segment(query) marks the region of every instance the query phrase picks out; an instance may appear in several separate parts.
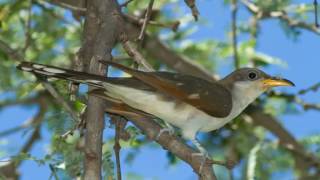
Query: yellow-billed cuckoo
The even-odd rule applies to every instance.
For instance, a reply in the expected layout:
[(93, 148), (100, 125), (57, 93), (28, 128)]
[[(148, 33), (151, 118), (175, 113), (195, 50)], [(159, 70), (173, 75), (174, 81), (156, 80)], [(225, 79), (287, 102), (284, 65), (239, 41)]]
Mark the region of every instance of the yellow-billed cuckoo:
[(131, 77), (105, 77), (51, 66), (27, 62), (23, 62), (17, 67), (21, 70), (48, 77), (60, 78), (81, 83), (85, 83), (103, 89), (107, 98), (111, 98), (122, 102), (134, 108), (150, 114), (159, 118), (181, 129), (184, 137), (191, 140), (193, 143), (203, 155), (207, 155), (206, 151), (195, 138), (198, 131), (208, 132), (220, 128), (240, 114), (244, 109), (260, 95), (269, 88), (277, 86), (295, 86), (290, 80), (270, 76), (258, 69), (254, 68), (242, 68), (233, 72), (221, 80), (216, 82), (210, 82), (200, 78), (185, 74), (166, 72), (146, 72), (135, 70), (113, 62), (107, 62), (107, 64), (115, 67), (133, 76)]

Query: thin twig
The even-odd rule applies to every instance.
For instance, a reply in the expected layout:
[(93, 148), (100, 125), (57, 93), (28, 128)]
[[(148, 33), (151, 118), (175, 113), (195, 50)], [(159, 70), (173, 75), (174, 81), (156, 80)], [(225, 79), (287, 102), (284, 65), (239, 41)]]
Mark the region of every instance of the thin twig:
[(23, 49), (22, 47), (22, 52), (25, 53), (25, 52), (28, 48), (30, 45), (32, 39), (31, 34), (31, 28), (32, 12), (32, 5), (33, 1), (31, 0), (29, 0), (29, 4), (28, 11), (27, 20), (25, 30), (26, 28), (25, 33), (25, 43)]
[(300, 95), (302, 95), (308, 93), (309, 91), (313, 91), (316, 92), (320, 87), (320, 82), (317, 83), (305, 89), (300, 90), (298, 93)]
[(47, 6), (47, 3), (46, 3), (42, 1), (34, 1), (34, 4), (38, 6), (46, 13), (47, 13), (54, 18), (59, 19), (57, 20), (64, 22), (62, 23), (71, 24), (74, 23), (70, 21), (65, 18), (65, 16), (61, 15), (52, 9)]
[(269, 96), (276, 97), (284, 98), (287, 101), (292, 103), (296, 103), (296, 104), (301, 106), (304, 110), (316, 110), (320, 111), (320, 104), (314, 104), (306, 102), (297, 96), (298, 95), (293, 94), (283, 93), (274, 91), (270, 91), (268, 94)]
[(237, 70), (240, 66), (238, 54), (237, 47), (237, 11), (238, 7), (237, 4), (237, 0), (232, 0), (231, 8), (232, 24), (232, 41), (234, 57), (234, 65)]
[(230, 170), (232, 170), (235, 166), (237, 163), (231, 160), (223, 161), (208, 159), (206, 160), (206, 164), (213, 165), (215, 165), (213, 164), (223, 166)]
[(196, 21), (198, 20), (199, 12), (196, 5), (195, 0), (184, 0), (188, 7), (191, 9), (193, 17), (194, 17), (195, 21)]
[[(41, 80), (41, 78), (38, 79), (40, 79), (42, 84), (55, 99), (57, 102), (57, 103), (62, 105), (70, 114), (72, 118), (76, 121), (78, 125), (75, 127), (78, 127), (83, 126), (84, 122), (79, 117), (76, 112), (72, 110), (72, 109), (69, 105), (58, 92), (54, 89), (52, 85), (44, 80)], [(2, 50), (10, 57), (14, 60), (17, 61), (26, 61), (22, 55), (21, 54), (21, 53), (16, 50), (12, 49), (8, 44), (1, 40), (0, 41), (0, 49)], [(71, 130), (62, 135), (62, 137), (66, 137), (66, 136), (74, 131), (74, 129)]]
[[(148, 24), (149, 25), (157, 26), (165, 28), (169, 28), (173, 31), (176, 32), (178, 30), (180, 23), (180, 21), (176, 20), (177, 21), (167, 22), (161, 22), (153, 21), (149, 19)], [(127, 14), (123, 14), (123, 17), (127, 20), (135, 24), (139, 25), (143, 25), (144, 21), (144, 19), (139, 18), (135, 16), (132, 16)]]
[(76, 122), (81, 122), (81, 120), (78, 115), (64, 99), (59, 93), (52, 85), (42, 78), (38, 77), (41, 83), (48, 91), (54, 98), (58, 104), (62, 105), (65, 110), (71, 115), (72, 119)]
[(152, 67), (146, 60), (142, 55), (134, 46), (128, 39), (127, 41), (127, 35), (123, 33), (122, 32), (121, 38), (122, 42), (122, 46), (129, 56), (133, 58), (133, 60), (143, 67), (146, 71), (154, 71), (154, 69)]
[(120, 133), (120, 126), (119, 121), (116, 121), (115, 126), (116, 126), (115, 129), (115, 137), (114, 150), (116, 158), (117, 174), (117, 180), (121, 180), (122, 179), (121, 176), (121, 168), (120, 157), (120, 153), (121, 147), (119, 142), (120, 138), (119, 139)]
[[(36, 126), (37, 125), (41, 122), (42, 118), (42, 114), (41, 114), (39, 115), (40, 112), (43, 113), (41, 111), (35, 116), (31, 119), (30, 119), (18, 126), (0, 132), (0, 137), (8, 136), (9, 135), (13, 133), (19, 132), (21, 130), (28, 128), (32, 126)], [(27, 99), (20, 100), (14, 101), (10, 101), (9, 100), (8, 105), (25, 104), (30, 104), (34, 103), (41, 104), (43, 100), (43, 98), (47, 95), (43, 93), (39, 93), (39, 95), (38, 96)], [(0, 106), (1, 108), (1, 104)]]
[(154, 0), (150, 0), (149, 4), (146, 11), (143, 24), (141, 29), (140, 34), (138, 38), (139, 41), (142, 41), (143, 40), (147, 25), (149, 20), (151, 16), (152, 9), (154, 2)]
[[(19, 151), (18, 155), (12, 157), (16, 157), (20, 154), (23, 153), (27, 153), (32, 147), (40, 138), (41, 123), (43, 120), (47, 111), (47, 105), (45, 102), (41, 101), (40, 103), (39, 101), (39, 108), (40, 106), (38, 113), (33, 117), (33, 121), (36, 122), (37, 122), (33, 131), (31, 135), (24, 144)], [(17, 168), (21, 165), (22, 161), (22, 160), (15, 161), (9, 160), (8, 160), (6, 164), (0, 167), (0, 172), (2, 177), (6, 177), (8, 179), (19, 179), (18, 176), (20, 176), (16, 173)]]
[(77, 123), (74, 127), (70, 129), (60, 136), (60, 137), (64, 139), (65, 138), (69, 136), (69, 135), (74, 133), (75, 130), (79, 129), (81, 134), (82, 132), (83, 134), (83, 131), (86, 125), (85, 122), (84, 118), (82, 117), (85, 113), (85, 112), (84, 110), (81, 114), (80, 122)]
[(39, 103), (39, 101), (43, 98), (47, 96), (47, 93), (43, 91), (40, 91), (36, 96), (28, 98), (20, 99), (13, 99), (5, 100), (0, 102), (0, 109), (6, 107), (18, 105), (26, 105)]
[(318, 5), (317, 0), (314, 0), (313, 5), (314, 3), (314, 9), (315, 21), (315, 25), (318, 29), (319, 28), (318, 17)]
[(19, 154), (28, 152), (36, 141), (39, 139), (40, 139), (40, 130), (42, 122), (45, 116), (46, 111), (47, 113), (48, 104), (47, 106), (46, 102), (40, 102), (39, 105), (40, 108), (36, 116), (34, 116), (33, 121), (35, 123), (35, 127), (33, 132), (29, 139), (27, 141), (20, 150)]
[(258, 15), (259, 19), (276, 18), (277, 18), (285, 22), (290, 26), (293, 27), (297, 27), (302, 28), (309, 31), (318, 34), (316, 35), (320, 35), (320, 30), (316, 27), (314, 23), (310, 24), (303, 21), (298, 20), (289, 17), (287, 12), (285, 11), (262, 11), (259, 7), (247, 0), (241, 0), (241, 1), (250, 12), (254, 14)]
[(170, 28), (173, 32), (177, 32), (178, 29), (180, 24), (180, 21), (176, 21), (165, 23), (153, 21), (149, 21), (149, 24), (154, 26), (158, 26), (166, 28)]
[[(87, 10), (86, 8), (74, 6), (74, 5), (59, 1), (60, 0), (52, 0), (52, 4), (53, 3), (64, 8), (74, 11), (82, 12), (86, 12)], [(38, 2), (44, 3), (48, 3), (47, 1), (43, 0), (38, 0)]]
[(51, 171), (51, 176), (50, 174), (49, 180), (53, 177), (56, 179), (54, 180), (59, 180), (59, 178), (57, 174), (56, 169), (54, 166), (55, 165), (49, 164), (49, 167)]
[(1, 40), (0, 41), (0, 49), (6, 53), (12, 60), (19, 61), (25, 61), (24, 58), (20, 52), (11, 48), (7, 43)]
[(126, 120), (121, 119), (121, 117), (119, 116), (111, 116), (111, 118), (115, 125), (115, 137), (114, 150), (116, 159), (117, 173), (117, 180), (122, 180), (121, 171), (120, 154), (121, 146), (119, 141), (120, 141), (122, 131), (123, 131), (125, 126), (127, 122)]
[(127, 1), (121, 4), (120, 7), (123, 8), (121, 7), (125, 7), (131, 2), (135, 0), (127, 0)]
[[(84, 72), (83, 67), (84, 67), (82, 62), (79, 57), (79, 53), (76, 53), (72, 60), (72, 66), (71, 66), (73, 70), (82, 72), (83, 70)], [(79, 88), (79, 83), (71, 82), (69, 84), (69, 97), (70, 101), (74, 101), (76, 100), (76, 96), (78, 92)]]
[(125, 61), (133, 59), (132, 58), (128, 56), (118, 56), (116, 57), (112, 57), (112, 61), (118, 62), (121, 61)]
[(10, 135), (10, 134), (18, 132), (23, 129), (25, 129), (29, 127), (31, 127), (32, 123), (33, 125), (32, 121), (26, 121), (28, 122), (24, 123), (21, 125), (5, 130), (1, 132), (0, 133), (0, 138), (6, 136)]

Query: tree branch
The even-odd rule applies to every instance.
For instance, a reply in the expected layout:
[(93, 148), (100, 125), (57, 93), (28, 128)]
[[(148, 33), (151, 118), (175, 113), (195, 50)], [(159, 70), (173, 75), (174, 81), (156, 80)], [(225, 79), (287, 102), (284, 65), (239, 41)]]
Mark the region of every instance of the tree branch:
[(149, 36), (146, 36), (145, 48), (148, 53), (155, 58), (161, 62), (162, 62), (173, 69), (179, 72), (192, 75), (195, 76), (205, 79), (209, 81), (214, 81), (214, 78), (215, 79), (211, 73), (206, 70), (201, 66), (194, 61), (191, 60), (186, 57), (179, 55), (171, 49), (169, 48), (157, 38)]
[[(83, 37), (82, 47), (79, 52), (79, 57), (83, 64), (85, 70), (91, 73), (104, 76), (106, 71), (105, 67), (98, 61), (104, 60), (111, 61), (112, 59), (111, 53), (114, 46), (119, 38), (119, 34), (121, 29), (121, 15), (120, 8), (116, 0), (100, 1), (102, 0), (89, 0), (87, 3)], [(85, 143), (84, 152), (84, 180), (97, 180), (101, 179), (102, 144), (103, 131), (104, 127), (104, 112), (105, 106), (104, 101), (97, 97), (89, 95), (88, 100), (87, 109), (85, 117), (86, 123)], [(89, 92), (95, 88), (89, 87)]]
[[(43, 121), (45, 114), (47, 110), (47, 105), (43, 98), (39, 103), (40, 108), (37, 114), (34, 116), (32, 121), (35, 126), (33, 132), (26, 142), (25, 143), (20, 150), (18, 154), (25, 153), (29, 151), (31, 151), (30, 150), (36, 141), (40, 139), (40, 132), (41, 122)], [(22, 161), (11, 161), (11, 159), (8, 163), (0, 167), (0, 172), (1, 176), (6, 178), (9, 179), (18, 179), (19, 175), (18, 171), (17, 173), (17, 168), (21, 165)]]
[[(155, 118), (152, 116), (147, 114), (129, 107), (124, 104), (116, 104), (109, 101), (108, 109), (106, 109), (107, 112), (117, 114), (124, 116), (128, 119), (137, 127), (144, 132), (147, 137), (155, 141), (163, 147), (163, 148), (168, 150), (175, 155), (190, 165), (196, 173), (200, 176), (199, 170), (203, 159), (198, 156), (192, 156), (193, 153), (197, 152), (182, 142), (179, 138), (174, 135), (170, 135), (169, 133), (162, 133), (158, 139), (157, 137), (162, 127), (157, 123), (153, 120)], [(212, 180), (216, 179), (216, 178), (212, 169), (212, 163), (206, 163), (202, 169), (201, 175), (202, 175), (200, 179), (205, 180)]]
[(193, 17), (194, 17), (195, 21), (197, 21), (199, 16), (199, 11), (198, 11), (195, 1), (197, 0), (184, 0), (188, 7), (191, 9)]
[(238, 55), (237, 46), (237, 8), (238, 10), (237, 0), (232, 0), (231, 8), (232, 26), (232, 42), (234, 58), (234, 65), (237, 70), (240, 66), (240, 63)]
[[(176, 32), (178, 30), (180, 23), (180, 21), (176, 20), (177, 21), (167, 22), (160, 22), (149, 20), (148, 23), (150, 25), (158, 26), (166, 28), (170, 28), (172, 31)], [(131, 23), (133, 23), (137, 25), (142, 25), (144, 23), (144, 19), (140, 19), (139, 17), (132, 16), (127, 14), (123, 14), (123, 16), (125, 19)]]
[(316, 35), (320, 35), (320, 31), (315, 24), (309, 24), (303, 21), (297, 20), (289, 17), (286, 11), (274, 11), (266, 12), (262, 11), (259, 7), (247, 0), (241, 0), (242, 2), (248, 10), (252, 13), (256, 15), (260, 15), (258, 17), (261, 19), (272, 18), (276, 18), (281, 20), (287, 23), (289, 26), (294, 27), (298, 27), (309, 31), (318, 34)]
[(57, 5), (57, 6), (68, 9), (74, 11), (82, 12), (83, 13), (87, 11), (86, 7), (85, 6), (85, 1), (87, 0), (37, 0), (40, 2), (46, 2)]
[[(68, 103), (69, 102), (65, 101), (63, 97), (55, 90), (53, 86), (41, 77), (38, 77), (38, 79), (46, 89), (54, 98), (57, 102), (57, 103), (62, 105), (71, 116), (77, 123), (78, 125), (74, 128), (76, 128), (82, 125), (82, 121), (79, 117), (77, 113), (71, 107)], [(3, 41), (0, 40), (0, 49), (2, 50), (10, 57), (15, 61), (26, 61), (22, 54), (17, 50), (12, 49), (10, 46)], [(41, 98), (44, 94), (46, 97), (46, 93), (40, 92), (39, 94), (37, 99), (33, 99), (33, 98), (26, 100), (19, 101), (9, 103), (9, 106), (11, 103), (15, 104), (16, 103), (29, 103), (34, 101), (35, 100), (39, 100), (38, 98)], [(0, 134), (4, 134), (12, 133), (21, 129), (25, 127), (26, 126), (21, 126), (9, 130)], [(69, 130), (71, 131), (66, 132), (62, 137), (64, 137), (74, 130)], [(1, 103), (0, 105), (0, 109), (1, 107), (3, 103)]]
[(132, 59), (142, 67), (143, 67), (144, 70), (149, 71), (154, 71), (154, 69), (152, 67), (143, 56), (134, 46), (127, 38), (127, 35), (124, 33), (123, 32), (121, 36), (122, 42), (122, 46), (123, 48)]
[(315, 24), (316, 27), (319, 28), (318, 17), (318, 4), (317, 0), (314, 0), (313, 4), (314, 6), (314, 10)]
[(12, 60), (17, 61), (24, 61), (24, 58), (22, 54), (16, 50), (12, 49), (7, 43), (1, 40), (0, 41), (0, 49), (9, 56)]
[(121, 4), (120, 7), (127, 7), (129, 3), (130, 3), (134, 0), (127, 0), (127, 1)]
[(300, 95), (302, 95), (308, 93), (309, 91), (313, 91), (314, 92), (318, 91), (318, 90), (320, 87), (320, 82), (317, 83), (305, 89), (300, 90), (298, 93)]
[(58, 103), (56, 104), (62, 105), (62, 106), (71, 116), (73, 120), (77, 123), (81, 122), (81, 118), (80, 120), (78, 113), (74, 110), (71, 107), (68, 102), (66, 102), (62, 96), (52, 85), (42, 78), (40, 77), (38, 77), (38, 79), (48, 92), (53, 96), (55, 101)]
[(121, 148), (120, 143), (121, 134), (122, 134), (126, 125), (127, 121), (123, 119), (119, 116), (111, 116), (111, 119), (115, 125), (115, 138), (114, 136), (115, 141), (114, 146), (114, 150), (116, 158), (117, 174), (117, 180), (121, 180), (122, 179), (121, 170), (120, 153)]
[[(316, 171), (319, 172), (320, 162), (320, 161), (317, 157), (310, 153), (305, 151), (303, 147), (275, 118), (260, 111), (254, 110), (256, 111), (249, 112), (249, 116), (252, 117), (254, 125), (255, 124), (261, 126), (267, 129), (276, 136), (278, 137), (281, 146), (288, 150), (291, 153), (295, 160), (295, 163), (296, 169), (303, 173), (306, 173), (309, 168), (316, 168)], [(303, 176), (308, 176), (305, 174), (303, 174)]]
[(139, 37), (138, 38), (139, 41), (142, 41), (146, 30), (147, 25), (151, 16), (151, 13), (154, 2), (154, 0), (150, 0), (149, 4), (146, 11), (144, 19), (140, 33)]

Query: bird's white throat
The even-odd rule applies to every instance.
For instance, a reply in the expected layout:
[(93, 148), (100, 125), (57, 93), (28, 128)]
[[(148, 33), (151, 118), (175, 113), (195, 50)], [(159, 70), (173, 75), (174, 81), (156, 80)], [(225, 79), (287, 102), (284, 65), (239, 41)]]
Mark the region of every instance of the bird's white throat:
[[(261, 88), (259, 88), (260, 86), (253, 82), (236, 82), (233, 87), (231, 91), (232, 97), (233, 106), (232, 110), (231, 114), (233, 114), (236, 116), (238, 115), (251, 103), (259, 96), (265, 91)], [(230, 117), (231, 119), (236, 118), (234, 117)]]

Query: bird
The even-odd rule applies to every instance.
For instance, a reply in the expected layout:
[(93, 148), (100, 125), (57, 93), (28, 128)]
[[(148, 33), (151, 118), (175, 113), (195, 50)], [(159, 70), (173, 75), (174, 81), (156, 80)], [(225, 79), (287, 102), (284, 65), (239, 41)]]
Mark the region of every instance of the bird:
[(29, 62), (22, 62), (17, 67), (18, 69), (36, 74), (42, 76), (64, 79), (78, 83), (84, 83), (95, 87), (103, 91), (103, 95), (108, 99), (119, 101), (133, 108), (162, 119), (167, 124), (168, 128), (164, 128), (160, 133), (167, 131), (172, 132), (172, 125), (180, 129), (184, 138), (190, 140), (195, 146), (203, 157), (208, 157), (208, 153), (204, 147), (200, 144), (196, 137), (198, 132), (208, 132), (219, 129), (239, 115), (245, 108), (268, 89), (279, 86), (295, 86), (293, 82), (287, 79), (268, 75), (268, 74), (257, 68), (239, 68), (220, 80), (213, 82), (194, 76), (180, 73), (160, 71), (146, 72), (130, 68), (115, 62), (107, 61), (103, 61), (102, 63), (116, 68), (132, 76), (130, 77), (106, 77), (57, 67)]

